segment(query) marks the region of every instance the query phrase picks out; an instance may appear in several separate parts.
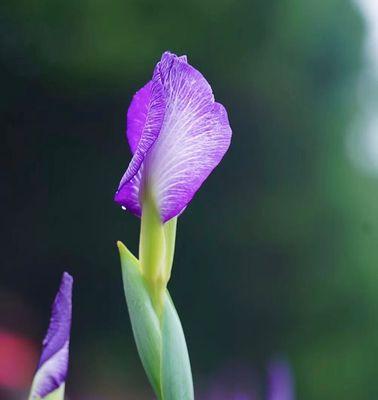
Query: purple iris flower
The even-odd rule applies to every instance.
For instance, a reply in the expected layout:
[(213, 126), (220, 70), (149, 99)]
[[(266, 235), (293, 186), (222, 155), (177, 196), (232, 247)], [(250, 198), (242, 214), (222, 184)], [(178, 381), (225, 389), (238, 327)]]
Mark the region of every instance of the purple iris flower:
[(225, 108), (219, 103), (215, 102), (211, 87), (202, 74), (187, 62), (186, 56), (179, 57), (169, 52), (165, 52), (155, 68), (151, 80), (134, 95), (127, 114), (127, 137), (133, 157), (125, 173), (122, 178), (114, 200), (123, 207), (140, 217), (142, 213), (143, 196), (152, 196), (163, 223), (178, 215), (183, 211), (207, 177), (218, 164), (229, 147), (232, 133)]
[(44, 398), (57, 389), (61, 388), (65, 382), (68, 368), (69, 348), (72, 309), (72, 291), (73, 279), (69, 274), (65, 272), (62, 277), (60, 287), (52, 307), (52, 313), (47, 333), (43, 341), (43, 346), (42, 353), (36, 372), (31, 391), (30, 399)]

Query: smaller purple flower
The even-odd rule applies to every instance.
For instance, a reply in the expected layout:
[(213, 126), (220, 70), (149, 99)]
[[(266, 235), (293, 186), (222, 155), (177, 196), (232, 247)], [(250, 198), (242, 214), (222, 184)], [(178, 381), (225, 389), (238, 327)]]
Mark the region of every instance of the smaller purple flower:
[(268, 389), (267, 400), (295, 400), (294, 389), (294, 385), (293, 378), (289, 364), (285, 361), (281, 360), (275, 360), (270, 363), (268, 367)]
[(63, 391), (68, 369), (69, 347), (72, 310), (72, 294), (73, 278), (69, 274), (65, 272), (62, 277), (60, 287), (52, 307), (52, 313), (47, 333), (43, 342), (42, 354), (37, 369), (34, 379), (29, 400), (45, 398), (53, 392), (59, 389)]
[(179, 57), (166, 51), (156, 66), (151, 80), (134, 95), (127, 114), (127, 137), (133, 157), (125, 173), (122, 178), (115, 196), (115, 201), (123, 207), (140, 217), (142, 213), (143, 201), (146, 196), (153, 199), (163, 223), (181, 214), (202, 184), (221, 160), (229, 147), (232, 133), (225, 108), (215, 100), (211, 87), (201, 73), (188, 63), (186, 56)]
[(266, 397), (259, 394), (261, 391), (256, 376), (252, 371), (235, 366), (227, 369), (221, 374), (211, 386), (210, 390), (200, 397), (201, 400), (256, 400), (264, 398), (267, 400), (295, 400), (294, 385), (291, 369), (289, 363), (284, 360), (275, 360), (270, 362), (268, 366), (267, 386), (265, 391)]

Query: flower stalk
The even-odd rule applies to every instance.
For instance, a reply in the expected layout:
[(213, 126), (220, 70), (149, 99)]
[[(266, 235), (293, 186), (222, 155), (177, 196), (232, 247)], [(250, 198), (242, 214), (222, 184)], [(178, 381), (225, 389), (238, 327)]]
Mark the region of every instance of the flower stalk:
[(153, 304), (157, 313), (161, 315), (162, 311), (164, 292), (170, 278), (174, 255), (176, 232), (177, 218), (174, 218), (164, 224), (162, 223), (155, 203), (152, 197), (147, 195), (144, 199), (141, 221), (140, 242), (139, 248), (140, 266), (145, 279), (149, 287)]
[(163, 306), (162, 302), (163, 292), (166, 286), (164, 274), (166, 255), (166, 244), (164, 228), (162, 224), (154, 201), (152, 196), (146, 195), (143, 202), (143, 210), (141, 220), (140, 241), (139, 248), (140, 266), (143, 274), (149, 287), (153, 304), (157, 312), (160, 314)]

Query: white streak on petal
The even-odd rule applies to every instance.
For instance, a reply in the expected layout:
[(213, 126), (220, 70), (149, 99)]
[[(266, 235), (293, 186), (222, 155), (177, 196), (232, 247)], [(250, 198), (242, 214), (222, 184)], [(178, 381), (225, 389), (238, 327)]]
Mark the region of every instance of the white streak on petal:
[(61, 282), (60, 287), (53, 304), (51, 317), (48, 331), (43, 342), (43, 347), (41, 356), (33, 382), (29, 400), (48, 398), (46, 397), (53, 393), (58, 393), (57, 389), (64, 386), (68, 369), (69, 346), (72, 310), (72, 293), (73, 279), (68, 273), (64, 273)]
[(31, 391), (30, 399), (34, 400), (35, 399), (44, 398), (65, 383), (65, 377), (67, 370), (67, 365), (69, 353), (69, 342), (67, 341), (62, 348), (49, 359), (40, 367), (35, 375)]
[(170, 54), (168, 60), (164, 60), (164, 55), (161, 64), (161, 75), (167, 102), (167, 108), (163, 125), (160, 134), (146, 159), (146, 170), (148, 170), (148, 180), (158, 205), (161, 216), (164, 222), (177, 215), (184, 209), (204, 181), (220, 161), (230, 144), (231, 132), (226, 112), (223, 106), (215, 102), (210, 85), (199, 72), (182, 60)]

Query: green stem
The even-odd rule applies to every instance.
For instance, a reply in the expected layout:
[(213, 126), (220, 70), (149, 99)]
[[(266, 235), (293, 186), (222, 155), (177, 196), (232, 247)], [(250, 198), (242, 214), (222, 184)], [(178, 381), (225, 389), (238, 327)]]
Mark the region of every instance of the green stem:
[(139, 250), (139, 257), (142, 271), (147, 280), (152, 282), (156, 281), (159, 276), (164, 265), (165, 255), (165, 241), (164, 228), (159, 215), (156, 205), (151, 196), (145, 194), (143, 201), (143, 209), (142, 213)]
[(157, 206), (152, 196), (147, 191), (143, 197), (143, 202), (140, 237), (139, 254), (141, 269), (150, 293), (152, 302), (156, 311), (160, 317), (162, 313), (164, 293), (170, 278), (174, 254), (176, 232), (177, 218), (173, 218), (165, 224), (162, 223)]
[(166, 252), (166, 256), (164, 274), (164, 278), (167, 284), (170, 278), (173, 263), (175, 248), (176, 235), (177, 227), (177, 217), (170, 220), (164, 224), (165, 243)]

